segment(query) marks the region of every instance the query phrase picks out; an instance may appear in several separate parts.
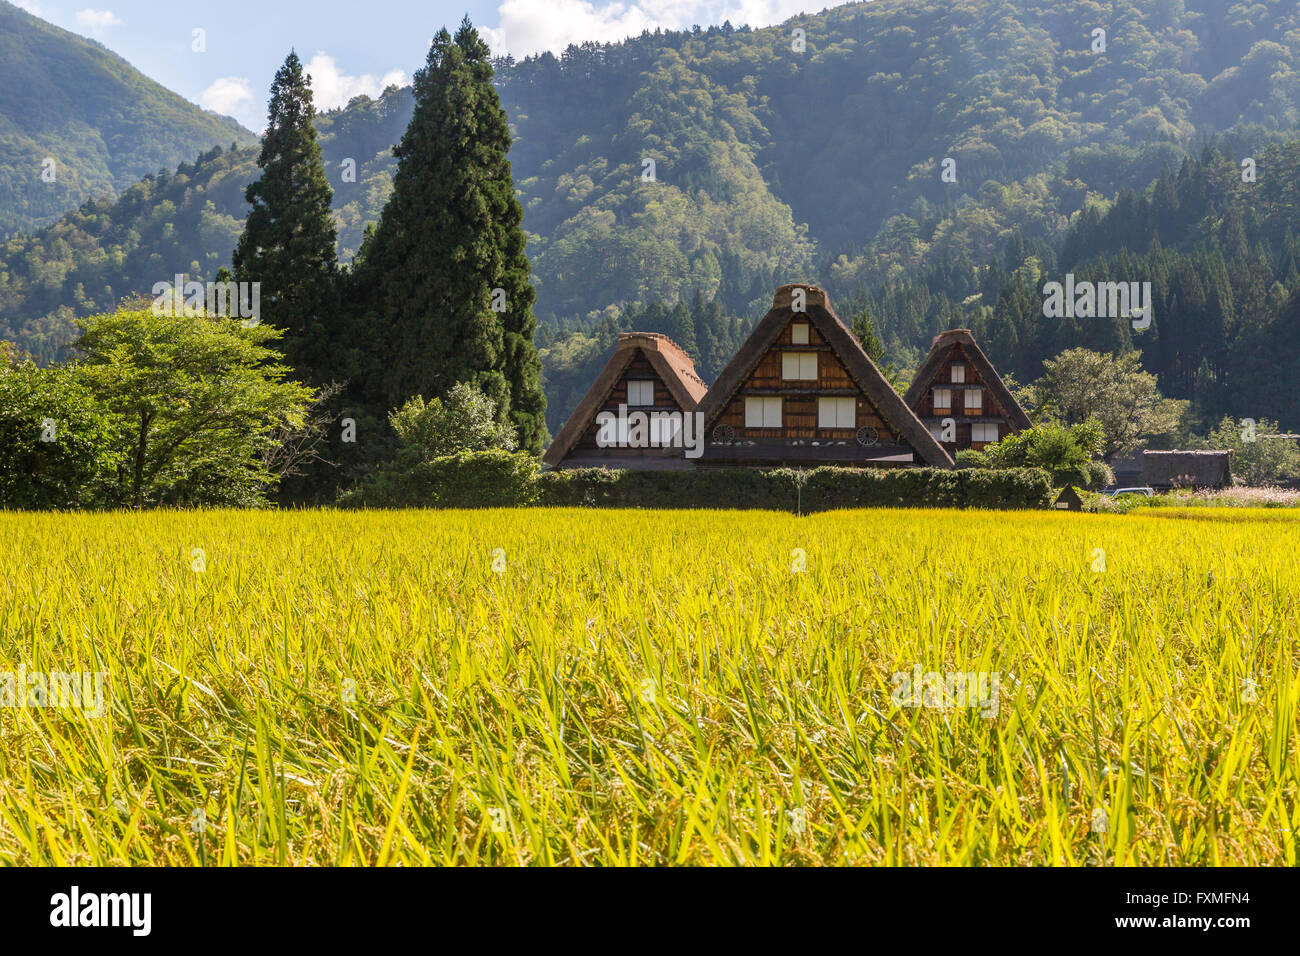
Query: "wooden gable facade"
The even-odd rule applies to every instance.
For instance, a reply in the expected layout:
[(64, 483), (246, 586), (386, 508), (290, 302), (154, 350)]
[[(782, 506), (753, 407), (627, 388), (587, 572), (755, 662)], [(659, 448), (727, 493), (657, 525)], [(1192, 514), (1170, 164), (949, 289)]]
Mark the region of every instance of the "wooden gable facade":
[(681, 447), (601, 447), (599, 417), (603, 411), (618, 414), (621, 406), (631, 412), (694, 414), (708, 387), (696, 373), (692, 359), (674, 341), (659, 333), (621, 332), (615, 350), (592, 386), (544, 454), (543, 461), (553, 467), (668, 468), (690, 467)]
[(1008, 435), (1030, 428), (1032, 423), (976, 342), (970, 330), (958, 329), (943, 332), (936, 336), (928, 353), (905, 396), (908, 406), (950, 454), (970, 448), (981, 449)]
[(888, 466), (923, 464), (952, 468), (952, 461), (893, 389), (831, 307), (826, 293), (816, 286), (788, 285), (779, 288), (770, 310), (709, 391), (699, 410), (704, 414), (705, 448), (702, 462), (759, 465), (826, 464)]

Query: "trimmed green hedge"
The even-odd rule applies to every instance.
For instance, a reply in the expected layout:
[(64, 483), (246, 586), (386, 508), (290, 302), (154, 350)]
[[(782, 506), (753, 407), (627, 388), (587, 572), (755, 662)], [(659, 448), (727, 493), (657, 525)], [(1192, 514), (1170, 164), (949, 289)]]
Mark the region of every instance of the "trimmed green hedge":
[(537, 504), (547, 506), (641, 507), (648, 508), (795, 510), (798, 472), (785, 469), (768, 470), (724, 467), (673, 471), (610, 470), (604, 468), (574, 469), (545, 472), (538, 476), (539, 492)]
[(511, 507), (533, 504), (537, 495), (538, 460), (530, 455), (491, 450), (478, 452), (462, 452), (401, 468), (382, 469), (365, 482), (341, 496), (339, 504), (346, 507), (417, 507), (462, 508)]
[(382, 472), (344, 496), (341, 503), (349, 506), (466, 508), (530, 506), (571, 507), (797, 510), (804, 513), (866, 507), (1049, 508), (1053, 496), (1047, 471), (1031, 468), (950, 470), (925, 468), (883, 470), (825, 467), (805, 471), (717, 466), (675, 471), (608, 470), (601, 468), (538, 472), (537, 460), (528, 455), (489, 451), (442, 457), (410, 467)]
[(880, 470), (825, 467), (810, 471), (802, 493), (802, 510), (808, 512), (850, 508), (881, 507), (1022, 508), (1049, 508), (1053, 497), (1050, 479), (1046, 470), (1034, 468), (991, 470), (950, 470), (931, 468)]
[(538, 506), (642, 507), (763, 509), (808, 512), (867, 507), (1049, 508), (1053, 495), (1048, 475), (1043, 469), (967, 470), (960, 471), (930, 468), (880, 470), (827, 467), (808, 470), (702, 467), (687, 471), (612, 471), (604, 469), (577, 469), (547, 472), (538, 476)]

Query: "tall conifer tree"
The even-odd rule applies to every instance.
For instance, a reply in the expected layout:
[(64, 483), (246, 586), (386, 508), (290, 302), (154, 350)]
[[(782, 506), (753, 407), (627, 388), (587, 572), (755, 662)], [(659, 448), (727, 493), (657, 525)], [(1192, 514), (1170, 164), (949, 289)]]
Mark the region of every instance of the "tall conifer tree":
[(434, 39), (425, 65), (416, 75), (413, 86), (415, 105), (412, 120), (394, 154), (398, 161), (390, 199), (368, 244), (357, 278), (365, 350), (371, 357), (367, 395), (393, 408), (414, 395), (440, 396), (458, 382), (473, 382), (498, 403), (499, 414), (517, 427), (520, 447), (539, 453), (545, 437), (545, 400), (540, 384), (540, 364), (533, 339), (536, 323), (531, 309), (535, 300), (522, 225), (522, 209), (515, 194), (510, 162), (511, 134), (494, 86), (489, 50), (466, 17), (454, 38), (443, 28)]
[(337, 324), (337, 280), (336, 225), (331, 210), (332, 190), (327, 177), (313, 121), (315, 114), (309, 80), (296, 53), (290, 52), (272, 83), (267, 125), (258, 162), (263, 174), (245, 190), (251, 209), (233, 257), (234, 272), (239, 281), (260, 282), (261, 311), (272, 324), (287, 331), (283, 341), (286, 358), (304, 380), (319, 384), (339, 378), (341, 342), (333, 331)]

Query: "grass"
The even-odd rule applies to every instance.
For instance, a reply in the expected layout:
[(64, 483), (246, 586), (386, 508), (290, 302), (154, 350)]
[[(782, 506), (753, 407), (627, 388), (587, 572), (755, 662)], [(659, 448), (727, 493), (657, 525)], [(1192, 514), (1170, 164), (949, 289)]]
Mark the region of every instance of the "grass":
[[(300, 513), (195, 512), (95, 515), (0, 514), (0, 671), (107, 671), (105, 715), (31, 706), (0, 708), (0, 861), (13, 864), (347, 865), (440, 864), (1044, 864), (1293, 865), (1297, 862), (1299, 514), (1201, 511), (1194, 522), (1138, 512), (1127, 516), (929, 511), (860, 511), (801, 517), (769, 513), (535, 510), (490, 512)], [(999, 711), (895, 705), (894, 674), (922, 670), (997, 673)]]
[(1235, 486), (1223, 489), (1208, 489), (1199, 491), (1181, 490), (1154, 497), (1147, 502), (1147, 506), (1182, 507), (1282, 508), (1300, 508), (1300, 491), (1272, 486), (1253, 487)]

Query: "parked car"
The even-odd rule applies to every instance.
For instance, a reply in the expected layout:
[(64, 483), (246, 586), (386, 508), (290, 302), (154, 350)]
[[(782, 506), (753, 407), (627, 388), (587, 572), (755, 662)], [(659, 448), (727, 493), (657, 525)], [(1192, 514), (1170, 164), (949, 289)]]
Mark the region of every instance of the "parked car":
[(1134, 494), (1146, 497), (1154, 497), (1154, 489), (1148, 486), (1142, 487), (1125, 487), (1105, 490), (1101, 493), (1109, 497), (1116, 497), (1126, 494)]

